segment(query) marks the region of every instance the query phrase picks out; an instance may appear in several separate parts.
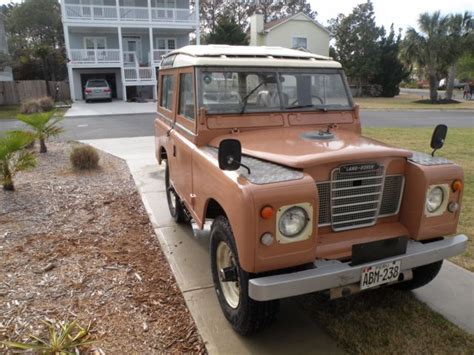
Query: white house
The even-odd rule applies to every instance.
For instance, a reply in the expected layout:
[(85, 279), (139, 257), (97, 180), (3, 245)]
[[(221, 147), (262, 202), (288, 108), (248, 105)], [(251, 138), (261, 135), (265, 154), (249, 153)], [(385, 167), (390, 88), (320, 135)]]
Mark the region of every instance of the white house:
[[(5, 28), (4, 23), (4, 19), (5, 19), (3, 14), (0, 14), (0, 53), (4, 54), (8, 54), (8, 47)], [(0, 81), (13, 81), (12, 67), (6, 66), (6, 67), (0, 68)]]
[[(114, 98), (126, 100), (133, 97), (151, 98), (156, 99), (156, 69), (160, 62), (162, 55), (172, 50), (189, 44), (189, 34), (196, 30), (196, 37), (199, 42), (199, 12), (191, 11), (189, 0), (61, 0), (61, 6), (68, 63), (68, 73), (72, 100), (83, 100), (83, 87), (88, 79), (105, 78), (111, 86)], [(199, 0), (195, 4), (195, 8), (199, 8)]]
[(315, 54), (329, 56), (329, 50), (330, 32), (322, 25), (305, 14), (301, 12), (291, 16), (286, 17), (265, 23), (262, 14), (255, 14), (251, 16), (250, 35), (250, 45), (259, 46), (278, 46), (296, 49), (304, 49)]

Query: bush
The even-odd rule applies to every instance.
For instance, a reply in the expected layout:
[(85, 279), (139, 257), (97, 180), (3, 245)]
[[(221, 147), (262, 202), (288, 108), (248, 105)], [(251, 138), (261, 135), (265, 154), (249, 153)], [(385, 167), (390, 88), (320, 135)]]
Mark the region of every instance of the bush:
[(54, 106), (54, 100), (50, 97), (46, 96), (37, 100), (42, 111), (45, 112), (53, 110)]
[(38, 113), (42, 112), (42, 110), (38, 100), (30, 100), (21, 104), (20, 112), (23, 114), (31, 114)]
[(75, 147), (71, 153), (70, 158), (71, 163), (74, 168), (80, 170), (90, 170), (98, 168), (99, 156), (95, 148), (88, 146), (78, 146), (80, 147)]

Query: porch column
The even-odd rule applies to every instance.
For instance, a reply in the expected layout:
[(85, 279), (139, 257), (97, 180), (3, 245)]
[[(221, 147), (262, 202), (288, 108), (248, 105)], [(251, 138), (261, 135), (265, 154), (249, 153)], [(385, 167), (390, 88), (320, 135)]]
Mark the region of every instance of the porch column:
[[(150, 66), (153, 67), (154, 65), (154, 58), (153, 33), (153, 29), (151, 26), (149, 29), (149, 33), (150, 51)], [(154, 73), (153, 76), (152, 74), (154, 80), (156, 76)]]
[(200, 5), (200, 0), (195, 0), (195, 8), (196, 26), (196, 45), (200, 45), (200, 17), (199, 13)]
[(66, 51), (66, 55), (68, 60), (71, 61), (72, 58), (71, 57), (70, 40), (69, 35), (69, 27), (70, 26), (66, 25), (64, 27), (64, 34)]
[(118, 26), (118, 37), (120, 57), (120, 67), (122, 83), (123, 100), (127, 102), (127, 97), (125, 81), (124, 61), (123, 60), (124, 55), (123, 53), (122, 34), (122, 30), (121, 26)]
[(148, 0), (148, 10), (149, 22), (152, 22), (152, 15), (151, 4), (151, 0)]
[(75, 95), (75, 84), (73, 75), (73, 71), (72, 67), (68, 64), (67, 66), (68, 72), (69, 84), (71, 100), (74, 102), (77, 101)]

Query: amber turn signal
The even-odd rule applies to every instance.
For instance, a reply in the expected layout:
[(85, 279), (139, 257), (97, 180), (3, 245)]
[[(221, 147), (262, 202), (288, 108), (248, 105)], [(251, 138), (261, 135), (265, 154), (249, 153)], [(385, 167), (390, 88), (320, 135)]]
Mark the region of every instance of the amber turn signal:
[(463, 184), (461, 180), (455, 180), (452, 185), (452, 190), (455, 192), (461, 191), (463, 187)]
[(274, 210), (273, 207), (269, 206), (266, 206), (261, 209), (260, 214), (263, 219), (268, 219), (272, 218), (274, 214)]

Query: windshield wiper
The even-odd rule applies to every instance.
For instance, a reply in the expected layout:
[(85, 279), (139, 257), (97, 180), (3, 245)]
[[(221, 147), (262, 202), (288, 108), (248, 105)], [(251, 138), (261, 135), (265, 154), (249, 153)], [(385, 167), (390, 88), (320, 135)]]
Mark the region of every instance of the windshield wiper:
[(261, 82), (246, 95), (242, 100), (242, 101), (243, 104), (240, 112), (241, 116), (245, 111), (249, 97), (258, 89), (264, 84), (267, 82), (264, 80)]
[(299, 109), (306, 108), (314, 108), (318, 110), (319, 111), (327, 112), (328, 110), (328, 109), (323, 107), (319, 107), (316, 105), (310, 104), (306, 104), (308, 105), (303, 105), (289, 106), (284, 108), (287, 110)]

